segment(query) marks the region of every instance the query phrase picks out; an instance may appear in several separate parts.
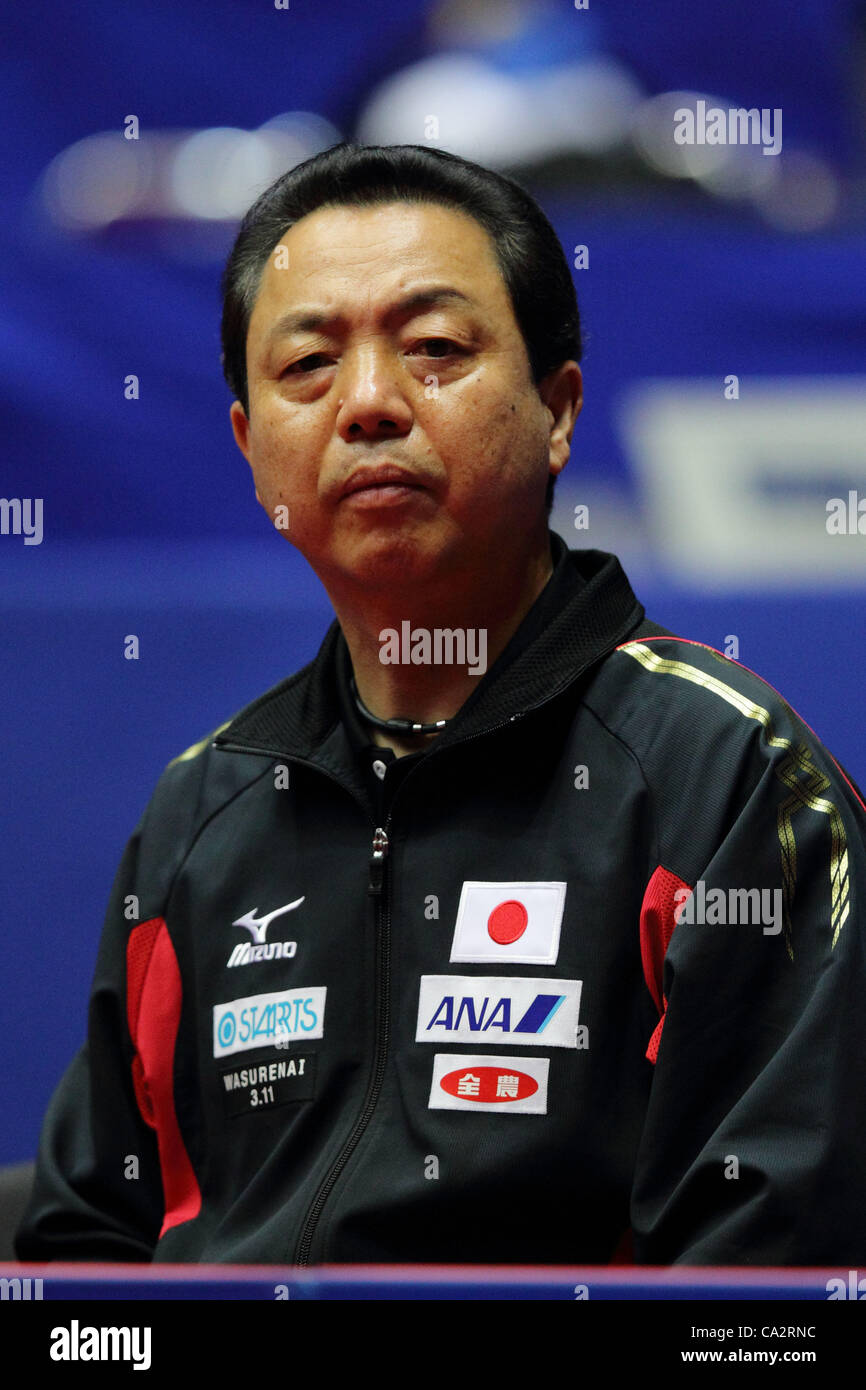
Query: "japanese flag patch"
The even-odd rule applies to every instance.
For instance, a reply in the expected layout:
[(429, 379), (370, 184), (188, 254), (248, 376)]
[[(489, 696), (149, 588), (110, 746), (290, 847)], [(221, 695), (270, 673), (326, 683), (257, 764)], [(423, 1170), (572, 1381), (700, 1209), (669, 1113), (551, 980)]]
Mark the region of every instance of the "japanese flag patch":
[(553, 964), (557, 960), (566, 886), (566, 882), (493, 882), (465, 881), (461, 893), (450, 956), (450, 962), (495, 962), (506, 967), (512, 963), (533, 964)]
[(451, 1054), (435, 1054), (428, 1109), (485, 1111), (499, 1113), (547, 1114), (549, 1059), (536, 1057)]

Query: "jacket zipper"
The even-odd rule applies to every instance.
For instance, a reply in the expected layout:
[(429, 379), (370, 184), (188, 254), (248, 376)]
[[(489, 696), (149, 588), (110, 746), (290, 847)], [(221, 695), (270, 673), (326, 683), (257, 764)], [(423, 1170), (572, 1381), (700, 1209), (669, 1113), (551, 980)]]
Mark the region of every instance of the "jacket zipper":
[(377, 964), (376, 973), (376, 1025), (374, 1051), (374, 1068), (363, 1105), (350, 1134), (320, 1187), (309, 1210), (296, 1246), (295, 1261), (296, 1265), (307, 1265), (316, 1225), (329, 1196), (364, 1132), (377, 1104), (384, 1078), (390, 1033), (390, 918), (385, 880), (390, 843), (388, 833), (390, 814), (384, 827), (376, 827), (373, 837), (368, 889), (368, 894), (375, 899)]

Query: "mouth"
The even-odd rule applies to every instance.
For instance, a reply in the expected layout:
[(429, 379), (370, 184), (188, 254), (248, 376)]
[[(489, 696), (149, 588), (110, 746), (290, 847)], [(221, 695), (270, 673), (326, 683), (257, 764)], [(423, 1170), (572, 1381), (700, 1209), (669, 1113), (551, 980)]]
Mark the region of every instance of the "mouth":
[(425, 491), (421, 486), (390, 483), (376, 486), (369, 485), (350, 491), (343, 500), (349, 505), (355, 508), (365, 508), (397, 506), (422, 495)]
[(425, 490), (412, 472), (393, 464), (364, 465), (349, 476), (340, 493), (340, 499), (352, 498), (363, 504), (372, 505), (388, 504), (404, 500), (413, 494)]

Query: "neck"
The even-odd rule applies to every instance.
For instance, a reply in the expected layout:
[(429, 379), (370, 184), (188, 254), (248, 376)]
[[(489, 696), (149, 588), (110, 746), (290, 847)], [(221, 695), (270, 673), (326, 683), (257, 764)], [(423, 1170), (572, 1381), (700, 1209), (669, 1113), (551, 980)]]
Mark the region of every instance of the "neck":
[[(380, 719), (407, 718), (424, 725), (453, 718), (508, 643), (554, 571), (547, 534), (543, 548), (519, 569), (485, 576), (486, 583), (480, 587), (477, 569), (462, 586), (451, 573), (447, 595), (428, 582), (412, 591), (395, 582), (387, 592), (329, 592), (350, 653), (358, 694), (369, 711)], [(372, 741), (401, 755), (424, 748), (438, 733), (415, 734), (397, 733), (369, 725)]]

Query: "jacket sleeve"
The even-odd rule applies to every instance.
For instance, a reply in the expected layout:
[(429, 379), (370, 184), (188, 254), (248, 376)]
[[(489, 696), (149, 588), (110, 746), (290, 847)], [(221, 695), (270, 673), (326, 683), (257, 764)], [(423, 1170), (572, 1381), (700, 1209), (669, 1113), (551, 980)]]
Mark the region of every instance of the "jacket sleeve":
[(142, 1118), (133, 1077), (134, 1048), (129, 1031), (126, 999), (127, 946), (137, 907), (136, 875), (141, 824), (129, 843), (115, 879), (99, 949), (89, 1007), (87, 1041), (70, 1064), (54, 1094), (43, 1123), (31, 1198), (16, 1237), (16, 1255), (24, 1261), (65, 1260), (150, 1261), (163, 1217), (164, 1202), (155, 1130)]
[[(859, 1266), (866, 1260), (866, 812), (856, 788), (799, 720), (787, 738), (763, 739), (755, 760), (762, 771), (746, 779), (747, 792), (732, 799), (724, 834), (702, 861), (657, 869), (643, 906), (642, 929), (645, 972), (661, 1018), (647, 1053), (655, 1068), (635, 1173), (631, 1207), (636, 1260), (646, 1264)], [(760, 904), (740, 891), (763, 888)]]

